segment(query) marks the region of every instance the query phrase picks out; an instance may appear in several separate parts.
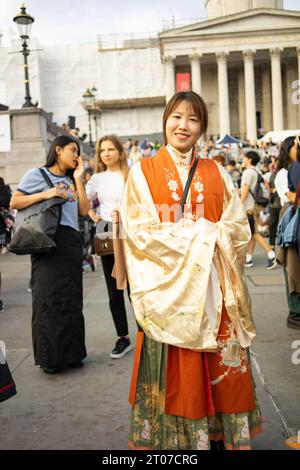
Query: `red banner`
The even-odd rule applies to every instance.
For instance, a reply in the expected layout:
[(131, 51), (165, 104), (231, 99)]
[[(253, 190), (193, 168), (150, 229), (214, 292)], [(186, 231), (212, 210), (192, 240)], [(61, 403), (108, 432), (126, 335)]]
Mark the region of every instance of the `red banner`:
[(191, 79), (191, 74), (189, 73), (177, 73), (176, 76), (176, 92), (185, 91), (190, 91), (191, 89), (191, 82), (190, 77)]

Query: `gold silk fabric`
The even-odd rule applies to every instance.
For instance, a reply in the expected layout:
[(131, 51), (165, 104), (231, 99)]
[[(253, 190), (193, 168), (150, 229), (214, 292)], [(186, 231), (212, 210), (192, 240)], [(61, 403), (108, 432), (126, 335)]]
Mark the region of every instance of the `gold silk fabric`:
[(224, 186), (224, 196), (223, 211), (220, 221), (213, 223), (202, 217), (195, 221), (184, 217), (177, 223), (161, 222), (157, 208), (154, 204), (149, 187), (139, 161), (131, 169), (125, 188), (121, 212), (127, 273), (131, 291), (131, 298), (135, 317), (147, 336), (156, 341), (197, 351), (217, 351), (217, 336), (221, 319), (212, 327), (205, 309), (205, 305), (212, 266), (216, 268), (228, 315), (233, 325), (242, 347), (249, 347), (255, 336), (255, 328), (252, 317), (250, 300), (243, 272), (243, 266), (248, 245), (251, 235), (247, 217), (230, 177), (223, 168), (219, 168)]

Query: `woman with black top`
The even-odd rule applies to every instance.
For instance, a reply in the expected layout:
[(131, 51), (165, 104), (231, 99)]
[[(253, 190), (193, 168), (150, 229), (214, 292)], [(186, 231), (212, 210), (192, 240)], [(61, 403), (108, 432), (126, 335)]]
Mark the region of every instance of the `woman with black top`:
[(33, 168), (24, 175), (11, 201), (11, 207), (20, 210), (38, 202), (56, 197), (60, 197), (65, 199), (62, 209), (62, 215), (55, 238), (57, 248), (47, 253), (32, 255), (32, 294), (33, 304), (32, 333), (35, 364), (41, 367), (45, 373), (56, 373), (67, 367), (80, 367), (86, 355), (84, 318), (82, 311), (83, 304), (82, 293), (82, 243), (78, 225), (78, 215), (88, 215), (89, 205), (81, 178), (84, 171), (84, 167), (78, 143), (68, 136), (60, 136), (55, 139), (50, 148), (44, 169), (54, 186), (50, 189), (38, 168)]

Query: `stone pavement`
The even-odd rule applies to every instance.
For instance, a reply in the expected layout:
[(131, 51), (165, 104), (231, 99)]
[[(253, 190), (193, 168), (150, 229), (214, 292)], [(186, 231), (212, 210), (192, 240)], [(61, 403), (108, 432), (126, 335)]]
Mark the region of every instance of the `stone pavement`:
[[(0, 316), (0, 338), (6, 342), (7, 357), (17, 385), (18, 395), (0, 405), (0, 449), (104, 449), (127, 449), (130, 407), (127, 402), (133, 355), (133, 351), (119, 360), (112, 360), (109, 354), (116, 340), (114, 329), (108, 306), (102, 269), (84, 274), (84, 310), (86, 325), (86, 339), (88, 354), (84, 368), (49, 377), (34, 367), (31, 344), (31, 294), (26, 292), (30, 271), (30, 258), (7, 254), (0, 256), (0, 267), (3, 279), (2, 297), (7, 309)], [(258, 333), (257, 338), (252, 348), (253, 366), (258, 396), (265, 419), (264, 434), (257, 437), (253, 442), (253, 449), (288, 449), (284, 442), (288, 434), (294, 435), (300, 428), (299, 386), (300, 365), (292, 365), (292, 342), (300, 339), (300, 331), (287, 329), (286, 324), (287, 309), (282, 272), (280, 268), (269, 272), (265, 270), (265, 259), (261, 253), (257, 252), (254, 259), (256, 266), (246, 271)], [(135, 322), (127, 301), (131, 340), (135, 342)]]

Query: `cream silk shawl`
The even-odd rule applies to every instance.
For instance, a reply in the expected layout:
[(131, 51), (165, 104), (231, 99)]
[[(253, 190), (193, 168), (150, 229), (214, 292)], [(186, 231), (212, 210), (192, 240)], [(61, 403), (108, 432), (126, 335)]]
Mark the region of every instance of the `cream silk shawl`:
[(230, 177), (223, 168), (219, 168), (224, 184), (224, 197), (223, 214), (219, 222), (213, 223), (203, 218), (197, 220), (183, 219), (176, 223), (167, 222), (161, 223), (139, 161), (131, 169), (125, 188), (121, 213), (126, 265), (131, 292), (131, 297), (134, 313), (145, 334), (156, 341), (179, 347), (201, 351), (217, 351), (217, 338), (221, 312), (218, 313), (218, 320), (213, 329), (205, 310), (205, 306), (212, 265), (216, 267), (228, 315), (232, 322), (242, 347), (248, 347), (255, 337), (255, 328), (252, 317), (250, 300), (243, 272), (243, 265), (248, 244), (251, 236), (247, 217)]

